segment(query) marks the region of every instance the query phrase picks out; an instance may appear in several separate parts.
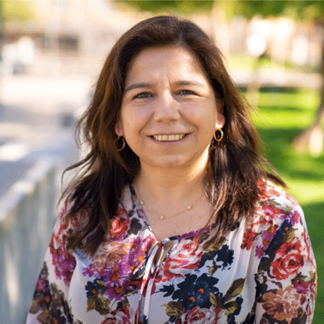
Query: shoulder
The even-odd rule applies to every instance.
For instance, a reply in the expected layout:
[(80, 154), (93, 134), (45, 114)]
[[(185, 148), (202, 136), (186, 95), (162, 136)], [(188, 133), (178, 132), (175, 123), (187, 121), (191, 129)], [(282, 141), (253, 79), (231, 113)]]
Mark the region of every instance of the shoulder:
[(258, 209), (253, 218), (253, 223), (246, 231), (252, 231), (254, 240), (250, 247), (259, 263), (255, 278), (257, 286), (257, 317), (262, 316), (261, 323), (264, 318), (270, 318), (279, 321), (283, 320), (283, 313), (290, 316), (290, 320), (300, 317), (305, 322), (310, 323), (314, 309), (316, 285), (316, 265), (303, 212), (297, 201), (283, 190), (268, 182), (262, 181), (260, 185), (261, 194)]
[(266, 181), (260, 181), (259, 186), (261, 192), (259, 204), (250, 224), (246, 228), (244, 235), (244, 240), (241, 248), (246, 249), (251, 249), (254, 253), (255, 257), (260, 260), (259, 270), (264, 268), (271, 269), (271, 275), (278, 280), (286, 279), (295, 276), (300, 272), (307, 272), (307, 277), (313, 277), (312, 273), (316, 271), (315, 260), (302, 208), (301, 208), (296, 200), (282, 189), (271, 183)]
[(271, 223), (281, 223), (288, 220), (293, 224), (299, 221), (302, 210), (297, 200), (281, 188), (268, 181), (263, 180), (258, 182), (258, 187), (260, 191), (260, 198), (257, 206), (256, 213), (255, 217), (259, 217)]
[(53, 239), (61, 242), (66, 241), (67, 237), (72, 234), (76, 234), (81, 233), (83, 228), (87, 225), (89, 221), (92, 208), (90, 203), (88, 203), (76, 212), (72, 212), (75, 206), (75, 202), (68, 197), (63, 203), (60, 210), (59, 214), (54, 227), (53, 234)]
[(263, 180), (258, 182), (258, 186), (260, 190), (260, 198), (258, 202), (254, 213), (248, 219), (245, 228), (243, 242), (241, 246), (242, 249), (255, 249), (255, 256), (260, 260), (266, 252), (269, 252), (268, 248), (272, 246), (273, 242), (281, 241), (283, 238), (288, 240), (296, 236), (305, 239), (308, 235), (303, 212), (302, 209), (295, 198), (290, 195), (281, 188), (268, 181)]

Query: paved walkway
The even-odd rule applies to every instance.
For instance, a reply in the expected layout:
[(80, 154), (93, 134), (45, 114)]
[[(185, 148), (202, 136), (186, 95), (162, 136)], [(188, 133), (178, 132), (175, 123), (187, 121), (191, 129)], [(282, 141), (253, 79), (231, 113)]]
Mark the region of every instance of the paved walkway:
[(93, 77), (84, 75), (80, 76), (49, 77), (30, 75), (7, 76), (0, 79), (0, 197), (32, 166), (39, 157), (59, 155), (69, 143), (74, 141), (73, 130), (74, 119), (85, 107), (88, 103), (90, 90), (93, 83)]

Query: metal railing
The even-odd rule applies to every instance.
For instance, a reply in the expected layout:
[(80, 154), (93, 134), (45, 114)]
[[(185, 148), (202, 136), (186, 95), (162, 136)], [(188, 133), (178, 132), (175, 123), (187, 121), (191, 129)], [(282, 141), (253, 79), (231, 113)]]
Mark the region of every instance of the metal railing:
[(61, 191), (60, 179), (63, 168), (68, 164), (71, 154), (76, 158), (77, 150), (75, 146), (67, 149), (59, 156), (50, 156), (38, 158), (33, 165), (22, 178), (11, 187), (0, 199), (0, 324), (25, 324), (27, 314), (32, 298), (35, 285), (51, 235), (57, 214), (57, 201)]

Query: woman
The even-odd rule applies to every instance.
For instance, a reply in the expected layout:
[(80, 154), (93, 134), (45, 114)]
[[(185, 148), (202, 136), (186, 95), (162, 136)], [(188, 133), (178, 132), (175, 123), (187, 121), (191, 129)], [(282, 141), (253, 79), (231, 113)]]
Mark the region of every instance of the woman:
[(259, 138), (249, 118), (249, 107), (242, 99), (225, 69), (220, 52), (200, 29), (191, 22), (168, 16), (160, 16), (143, 21), (125, 33), (118, 41), (107, 58), (99, 78), (92, 102), (77, 125), (90, 149), (88, 156), (69, 169), (80, 167), (82, 171), (63, 195), (66, 201), (55, 227), (50, 245), (37, 284), (27, 323), (276, 323), (311, 323), (315, 305), (316, 266), (302, 210), (296, 201), (275, 184), (285, 186), (279, 176), (265, 172), (264, 165), (268, 163), (259, 153)]

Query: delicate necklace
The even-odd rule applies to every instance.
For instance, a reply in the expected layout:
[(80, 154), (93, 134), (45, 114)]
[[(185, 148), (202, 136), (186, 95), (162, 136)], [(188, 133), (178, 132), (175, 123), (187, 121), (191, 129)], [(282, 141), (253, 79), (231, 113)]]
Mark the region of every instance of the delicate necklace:
[[(172, 215), (168, 217), (167, 217), (164, 215), (163, 215), (153, 208), (151, 207), (150, 209), (149, 207), (145, 205), (144, 201), (142, 201), (138, 194), (138, 197), (140, 201), (141, 206), (142, 206), (145, 208), (154, 215), (158, 217), (162, 220), (172, 218), (180, 215), (189, 210), (191, 210), (198, 200), (199, 200), (200, 196), (200, 194), (197, 198), (194, 203), (190, 205), (184, 210), (176, 214)], [(136, 188), (137, 193), (139, 193), (139, 192)]]

